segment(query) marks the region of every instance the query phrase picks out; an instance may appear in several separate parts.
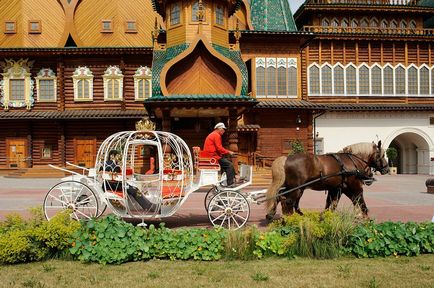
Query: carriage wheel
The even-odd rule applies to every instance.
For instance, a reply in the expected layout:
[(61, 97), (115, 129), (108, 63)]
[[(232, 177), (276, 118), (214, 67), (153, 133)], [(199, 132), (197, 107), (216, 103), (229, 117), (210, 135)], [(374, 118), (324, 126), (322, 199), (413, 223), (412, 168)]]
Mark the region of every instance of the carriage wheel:
[(218, 191), (216, 186), (213, 186), (206, 194), (204, 200), (204, 206), (206, 210), (207, 212), (208, 210), (209, 204), (214, 195), (217, 194)]
[(215, 226), (224, 227), (230, 229), (236, 230), (242, 227), (247, 223), (250, 213), (250, 209), (249, 204), (246, 198), (240, 193), (236, 191), (230, 190), (225, 190), (220, 192), (219, 192), (211, 198), (208, 208), (208, 216), (211, 222)]
[(86, 185), (77, 181), (65, 181), (57, 184), (50, 189), (44, 200), (44, 213), (47, 220), (53, 218), (58, 213), (67, 209), (72, 211), (70, 215), (74, 220), (89, 219), (92, 217), (97, 217), (98, 213), (98, 200), (93, 191)]

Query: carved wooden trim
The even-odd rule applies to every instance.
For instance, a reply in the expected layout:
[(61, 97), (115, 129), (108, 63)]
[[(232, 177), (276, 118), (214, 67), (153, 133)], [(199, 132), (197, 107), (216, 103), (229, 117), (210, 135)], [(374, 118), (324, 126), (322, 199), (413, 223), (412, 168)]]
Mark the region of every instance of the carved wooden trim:
[(240, 70), (237, 65), (227, 58), (216, 51), (209, 43), (208, 39), (203, 35), (198, 35), (189, 47), (183, 52), (173, 59), (167, 62), (163, 68), (160, 75), (160, 84), (161, 90), (164, 96), (170, 95), (169, 94), (166, 84), (166, 80), (167, 74), (170, 68), (174, 65), (180, 61), (185, 58), (193, 52), (200, 41), (202, 42), (210, 54), (226, 64), (233, 70), (236, 75), (236, 82), (235, 95), (239, 96), (241, 94), (242, 80), (242, 75)]

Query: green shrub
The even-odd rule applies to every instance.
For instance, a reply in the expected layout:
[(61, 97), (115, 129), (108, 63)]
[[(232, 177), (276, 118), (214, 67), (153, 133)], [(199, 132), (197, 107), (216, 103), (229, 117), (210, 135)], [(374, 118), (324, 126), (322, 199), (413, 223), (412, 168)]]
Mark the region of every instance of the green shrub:
[(282, 235), (279, 231), (275, 230), (261, 233), (257, 240), (256, 244), (256, 248), (253, 253), (259, 258), (263, 258), (265, 256), (284, 256), (291, 257), (293, 256), (291, 248), (295, 243), (297, 238), (295, 234)]
[(403, 223), (385, 222), (378, 224), (371, 222), (365, 225), (361, 225), (356, 228), (353, 235), (351, 236), (346, 250), (358, 257), (372, 257), (397, 255), (414, 256), (425, 253), (434, 253), (434, 223), (422, 223), (420, 224), (412, 222)]
[(0, 223), (1, 230), (0, 239), (0, 263), (15, 263), (37, 261), (51, 257), (63, 252), (68, 246), (68, 240), (74, 232), (78, 229), (79, 225), (77, 222), (70, 219), (68, 210), (58, 214), (49, 221), (44, 220), (41, 212), (41, 208), (32, 208), (30, 212), (33, 216), (29, 220), (25, 220), (17, 214), (13, 214), (6, 216), (6, 220)]
[(295, 241), (290, 247), (289, 255), (294, 255), (306, 257), (321, 258), (334, 258), (339, 256), (348, 238), (354, 229), (355, 225), (355, 213), (352, 211), (344, 211), (336, 212), (326, 211), (322, 213), (316, 212), (307, 212), (302, 216), (298, 214), (294, 214), (290, 216), (285, 216), (271, 224), (269, 227), (275, 231), (280, 231), (281, 236), (284, 231), (291, 231), (295, 237)]

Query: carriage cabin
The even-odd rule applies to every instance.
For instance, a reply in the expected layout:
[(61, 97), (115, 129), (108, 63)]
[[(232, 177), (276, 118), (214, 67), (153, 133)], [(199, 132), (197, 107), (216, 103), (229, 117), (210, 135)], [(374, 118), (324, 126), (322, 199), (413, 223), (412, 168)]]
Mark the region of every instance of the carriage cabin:
[(434, 173), (434, 137), (431, 130), (434, 122), (433, 19), (432, 1), (397, 0), (389, 1), (357, 0), (307, 0), (293, 16), (289, 0), (137, 0), (127, 4), (120, 0), (12, 0), (0, 4), (0, 66), (0, 106), (0, 170), (30, 176), (43, 176), (48, 163), (64, 166), (68, 161), (85, 167), (94, 167), (98, 148), (106, 137), (118, 131), (133, 130), (135, 122), (148, 115), (156, 123), (159, 130), (173, 132), (185, 140), (189, 147), (202, 147), (204, 139), (217, 122), (226, 122), (228, 129), (224, 136), (225, 146), (239, 155), (233, 162), (262, 163), (294, 150), (292, 143), (299, 143), (307, 153), (334, 152), (349, 144), (380, 139), (388, 146), (399, 148), (399, 173)]

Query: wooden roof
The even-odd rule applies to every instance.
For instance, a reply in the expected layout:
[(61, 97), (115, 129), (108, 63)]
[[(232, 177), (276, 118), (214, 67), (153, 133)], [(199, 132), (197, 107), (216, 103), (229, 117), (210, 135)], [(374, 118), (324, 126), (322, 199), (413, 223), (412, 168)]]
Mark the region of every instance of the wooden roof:
[(133, 119), (142, 117), (148, 114), (145, 109), (136, 110), (77, 110), (55, 111), (26, 111), (20, 110), (0, 111), (0, 119), (9, 119), (13, 120), (24, 119), (22, 120), (29, 119), (49, 120), (58, 119), (98, 119), (131, 118)]

